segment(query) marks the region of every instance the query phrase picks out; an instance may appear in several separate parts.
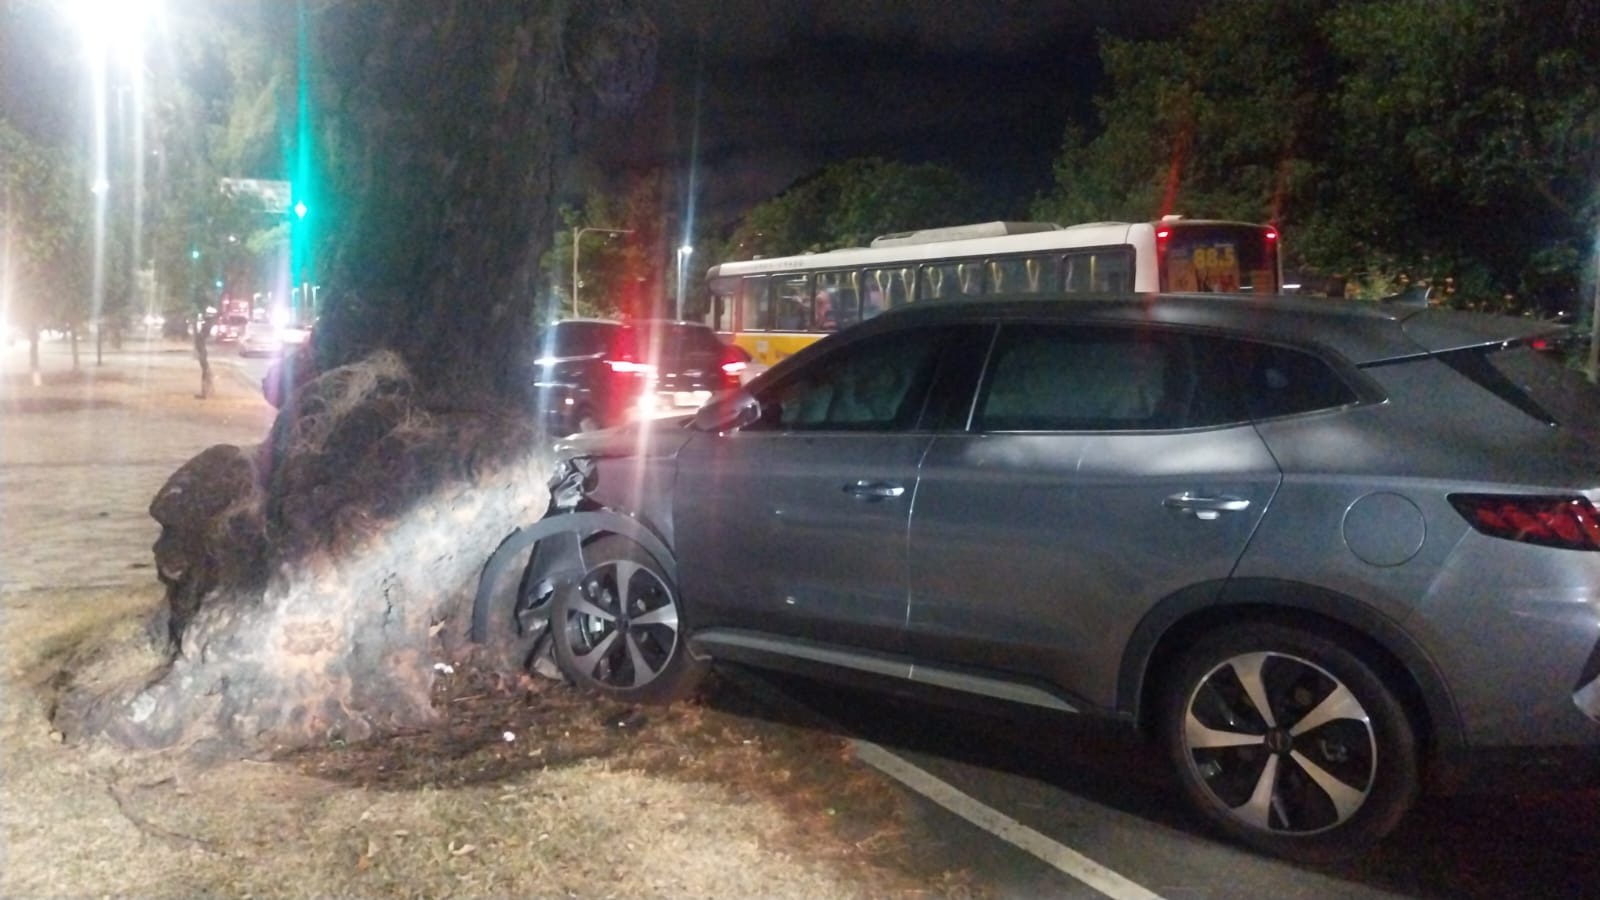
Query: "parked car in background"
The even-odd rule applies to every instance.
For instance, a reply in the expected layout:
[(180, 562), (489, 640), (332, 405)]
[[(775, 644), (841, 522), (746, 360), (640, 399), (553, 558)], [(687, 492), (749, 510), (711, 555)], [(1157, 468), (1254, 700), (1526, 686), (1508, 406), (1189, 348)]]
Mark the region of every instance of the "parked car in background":
[(537, 404), (553, 434), (562, 435), (608, 427), (637, 419), (693, 412), (718, 393), (739, 387), (739, 374), (749, 362), (748, 353), (720, 341), (713, 330), (701, 323), (648, 319), (623, 322), (594, 319), (570, 319), (551, 324), (539, 335), (534, 386)]
[(278, 357), (283, 353), (284, 343), (276, 328), (266, 323), (252, 322), (245, 330), (237, 345), (240, 357)]
[[(1361, 850), (1393, 829), (1425, 783), (1445, 790), (1506, 783), (1531, 770), (1587, 784), (1600, 770), (1600, 393), (1534, 346), (1550, 324), (1431, 309), (1213, 295), (927, 304), (894, 310), (807, 348), (685, 423), (653, 422), (570, 440), (551, 484), (569, 505), (542, 520), (529, 580), (554, 585), (547, 608), (557, 662), (579, 685), (624, 701), (665, 701), (684, 694), (711, 659), (869, 676), (1122, 721), (1160, 740), (1185, 797), (1220, 830), (1259, 849), (1297, 860), (1324, 860)], [(486, 570), (486, 580), (527, 544), (508, 541)], [(529, 619), (521, 607), (499, 627)]]

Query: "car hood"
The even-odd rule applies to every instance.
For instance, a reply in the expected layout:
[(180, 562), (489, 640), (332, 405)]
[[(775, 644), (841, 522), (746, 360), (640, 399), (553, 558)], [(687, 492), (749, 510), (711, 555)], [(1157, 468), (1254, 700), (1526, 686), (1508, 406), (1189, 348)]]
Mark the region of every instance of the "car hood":
[(557, 442), (555, 448), (557, 459), (627, 457), (631, 456), (660, 457), (674, 455), (694, 433), (688, 426), (690, 416), (677, 416), (630, 423), (613, 428), (573, 435)]

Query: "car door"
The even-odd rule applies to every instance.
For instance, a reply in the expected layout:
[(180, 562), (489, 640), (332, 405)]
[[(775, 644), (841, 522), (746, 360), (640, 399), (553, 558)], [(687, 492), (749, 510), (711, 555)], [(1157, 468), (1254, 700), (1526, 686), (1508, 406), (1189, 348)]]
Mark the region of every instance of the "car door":
[(734, 628), (878, 651), (903, 650), (907, 606), (906, 531), (919, 463), (931, 435), (916, 426), (951, 332), (947, 329), (919, 328), (859, 338), (757, 389), (761, 420), (732, 432), (696, 434), (680, 451), (674, 498), (674, 529), (682, 590), (696, 629)]
[(1141, 326), (1030, 323), (1002, 326), (967, 431), (938, 435), (925, 456), (911, 528), (909, 649), (918, 660), (969, 667), (1050, 686), (1071, 704), (1110, 707), (1122, 648), (1139, 619), (1162, 598), (1184, 589), (1214, 593), (1233, 568), (1280, 480), (1278, 467), (1249, 421), (1232, 387), (1225, 342), (1201, 335)]

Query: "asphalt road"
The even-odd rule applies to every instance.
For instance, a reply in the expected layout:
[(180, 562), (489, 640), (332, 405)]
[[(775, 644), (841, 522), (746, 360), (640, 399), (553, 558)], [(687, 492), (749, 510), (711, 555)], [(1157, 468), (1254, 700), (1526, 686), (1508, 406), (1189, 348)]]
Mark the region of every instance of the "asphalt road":
[(735, 670), (734, 679), (774, 692), (772, 702), (796, 701), (820, 716), (823, 724), (885, 749), (983, 805), (1125, 879), (1133, 888), (1099, 890), (927, 800), (916, 803), (949, 864), (966, 867), (999, 897), (1157, 896), (1167, 898), (1571, 898), (1600, 896), (1600, 792), (1580, 791), (1425, 798), (1383, 845), (1362, 858), (1329, 867), (1296, 866), (1258, 855), (1223, 841), (1186, 808), (1160, 751), (1118, 726), (1092, 719), (943, 698), (878, 693), (790, 676)]

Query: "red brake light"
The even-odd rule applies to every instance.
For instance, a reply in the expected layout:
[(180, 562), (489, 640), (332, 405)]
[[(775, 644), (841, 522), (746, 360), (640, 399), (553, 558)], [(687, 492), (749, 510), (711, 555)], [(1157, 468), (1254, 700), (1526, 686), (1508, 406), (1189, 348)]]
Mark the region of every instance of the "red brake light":
[(1169, 228), (1159, 228), (1156, 232), (1156, 238), (1160, 241), (1165, 241), (1171, 236), (1171, 232)]
[(1495, 537), (1556, 548), (1595, 551), (1600, 550), (1600, 514), (1586, 498), (1576, 497), (1474, 494), (1451, 494), (1448, 498), (1453, 507), (1479, 532)]
[(1269, 242), (1277, 240), (1280, 234), (1274, 229), (1268, 229), (1265, 233), (1265, 239)]
[(749, 356), (744, 350), (736, 345), (726, 345), (723, 350), (720, 364), (720, 368), (729, 387), (738, 387), (740, 374), (748, 368)]

